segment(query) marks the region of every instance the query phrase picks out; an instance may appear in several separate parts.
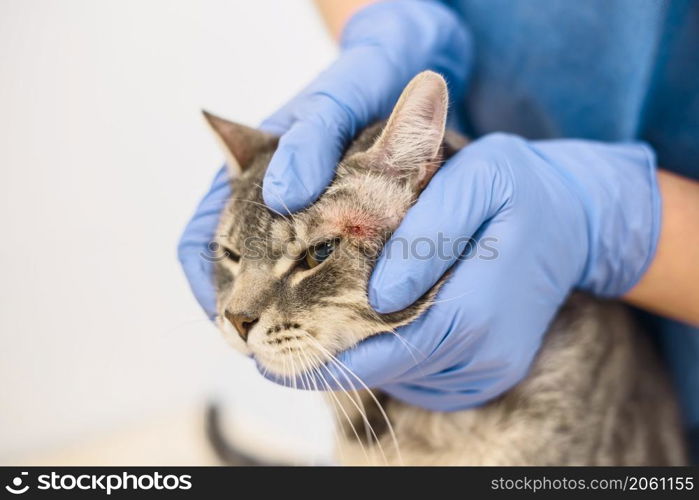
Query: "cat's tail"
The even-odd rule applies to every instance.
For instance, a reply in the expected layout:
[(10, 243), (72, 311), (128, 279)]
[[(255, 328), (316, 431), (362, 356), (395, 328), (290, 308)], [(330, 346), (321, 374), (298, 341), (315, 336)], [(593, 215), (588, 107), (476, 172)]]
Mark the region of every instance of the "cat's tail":
[(222, 428), (221, 410), (220, 405), (213, 403), (209, 403), (206, 409), (206, 434), (209, 442), (219, 460), (225, 465), (234, 466), (266, 466), (285, 465), (280, 463), (267, 462), (252, 456), (247, 453), (240, 450), (234, 445), (228, 442)]

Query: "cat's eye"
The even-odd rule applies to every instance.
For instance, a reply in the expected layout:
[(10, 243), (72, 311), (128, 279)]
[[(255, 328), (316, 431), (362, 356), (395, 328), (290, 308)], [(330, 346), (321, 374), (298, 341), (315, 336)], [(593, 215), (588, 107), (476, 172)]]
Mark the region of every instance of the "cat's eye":
[(221, 246), (225, 258), (237, 264), (240, 260), (240, 255), (229, 248)]
[(337, 246), (337, 240), (328, 240), (310, 247), (306, 252), (303, 261), (307, 269), (311, 269), (317, 266), (326, 260), (330, 256)]

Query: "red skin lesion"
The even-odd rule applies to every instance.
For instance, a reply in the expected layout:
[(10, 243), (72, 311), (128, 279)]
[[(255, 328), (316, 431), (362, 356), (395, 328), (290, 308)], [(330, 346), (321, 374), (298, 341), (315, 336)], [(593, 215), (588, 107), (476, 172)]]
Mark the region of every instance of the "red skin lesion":
[(378, 219), (373, 215), (349, 208), (337, 208), (327, 219), (332, 228), (332, 232), (351, 239), (366, 241), (372, 240), (381, 234), (382, 221)]
[(362, 238), (366, 236), (366, 228), (362, 226), (355, 224), (349, 223), (345, 225), (345, 231), (348, 235), (357, 237)]

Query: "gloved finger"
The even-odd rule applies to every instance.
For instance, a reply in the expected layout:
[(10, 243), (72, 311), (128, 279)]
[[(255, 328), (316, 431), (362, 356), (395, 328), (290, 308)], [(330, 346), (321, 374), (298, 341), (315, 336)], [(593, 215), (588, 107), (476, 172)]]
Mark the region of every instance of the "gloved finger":
[(411, 76), (395, 71), (384, 55), (373, 47), (361, 47), (344, 52), (337, 61), (289, 103), (262, 123), (262, 129), (282, 135), (279, 146), (268, 167), (263, 184), (263, 197), (266, 204), (278, 212), (296, 211), (315, 201), (331, 181), (336, 167), (346, 146), (359, 130), (381, 117), (386, 116), (397, 99), (400, 92)]
[(291, 127), (281, 138), (266, 172), (263, 184), (263, 197), (266, 204), (272, 209), (282, 213), (295, 212), (317, 199), (333, 178), (335, 167), (339, 160), (351, 132), (344, 123), (344, 112), (331, 100), (323, 96), (317, 96), (314, 108), (317, 114), (296, 122)]
[(216, 300), (213, 279), (213, 264), (216, 257), (216, 250), (213, 246), (214, 234), (219, 221), (220, 214), (231, 194), (229, 179), (225, 165), (217, 174), (208, 192), (199, 204), (194, 214), (186, 226), (178, 244), (178, 258), (180, 262), (195, 297), (210, 319), (214, 318), (216, 314), (215, 306)]
[(385, 313), (401, 310), (413, 303), (435, 284), (463, 253), (473, 247), (472, 237), (481, 225), (505, 207), (512, 195), (512, 185), (506, 166), (507, 158), (497, 152), (497, 139), (484, 138), (463, 149), (443, 165), (427, 186), (384, 248), (370, 281), (368, 290), (370, 302), (377, 311)]

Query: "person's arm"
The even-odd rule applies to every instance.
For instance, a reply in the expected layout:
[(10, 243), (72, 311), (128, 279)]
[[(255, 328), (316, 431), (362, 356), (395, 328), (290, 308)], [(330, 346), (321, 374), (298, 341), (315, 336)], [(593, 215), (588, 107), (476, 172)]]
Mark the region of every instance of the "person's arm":
[(334, 39), (338, 40), (348, 19), (361, 8), (379, 0), (315, 0), (316, 7), (320, 13), (327, 28)]
[(637, 285), (624, 296), (625, 300), (642, 308), (694, 324), (699, 324), (699, 183), (662, 170), (658, 173), (658, 180), (662, 197), (662, 221), (660, 238), (655, 256), (647, 271)]

